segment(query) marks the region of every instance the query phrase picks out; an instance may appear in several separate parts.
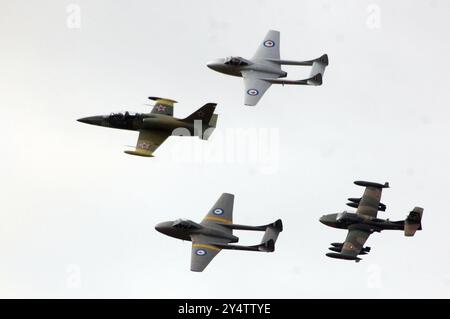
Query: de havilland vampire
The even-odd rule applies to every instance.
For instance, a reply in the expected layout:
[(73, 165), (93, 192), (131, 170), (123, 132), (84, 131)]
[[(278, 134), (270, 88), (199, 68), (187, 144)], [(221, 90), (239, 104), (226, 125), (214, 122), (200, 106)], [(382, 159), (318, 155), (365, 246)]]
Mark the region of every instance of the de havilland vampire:
[(126, 154), (148, 157), (153, 157), (153, 153), (170, 135), (181, 136), (198, 136), (206, 141), (216, 127), (218, 115), (214, 113), (216, 103), (208, 103), (184, 119), (178, 119), (173, 116), (173, 108), (175, 101), (170, 99), (155, 97), (148, 97), (156, 102), (150, 113), (113, 113), (109, 115), (93, 116), (77, 119), (82, 123), (119, 129), (139, 131), (139, 136), (135, 150), (125, 150)]
[[(272, 84), (293, 85), (310, 85), (317, 86), (322, 84), (322, 79), (325, 69), (329, 62), (326, 53), (317, 59), (305, 61), (280, 60), (280, 31), (270, 30), (260, 44), (254, 56), (250, 59), (245, 59), (241, 57), (235, 56), (217, 59), (208, 63), (207, 66), (213, 70), (221, 73), (244, 78), (245, 94), (245, 105), (253, 106), (257, 104), (266, 91)], [(281, 69), (281, 65), (306, 66), (312, 66), (309, 78), (301, 80), (294, 80), (284, 79), (288, 74)]]
[[(270, 224), (262, 226), (252, 226), (233, 224), (233, 212), (234, 194), (223, 193), (205, 217), (200, 223), (196, 223), (190, 220), (179, 219), (174, 221), (163, 222), (156, 225), (155, 229), (160, 232), (168, 236), (187, 241), (192, 241), (191, 260), (191, 271), (199, 272), (203, 271), (210, 262), (222, 249), (255, 251), (264, 252), (273, 252), (275, 248), (275, 243), (283, 227), (280, 219)], [(264, 235), (260, 244), (252, 246), (231, 245), (230, 243), (237, 243), (239, 238), (233, 235), (233, 230), (263, 231)]]
[(363, 181), (355, 181), (355, 185), (366, 187), (362, 198), (349, 198), (348, 206), (357, 208), (356, 213), (352, 213), (345, 211), (340, 213), (324, 215), (320, 218), (320, 222), (331, 227), (348, 230), (347, 237), (343, 243), (332, 243), (330, 249), (334, 253), (326, 253), (327, 257), (349, 260), (353, 260), (358, 262), (362, 259), (357, 256), (366, 254), (370, 251), (370, 247), (364, 247), (365, 242), (372, 233), (387, 230), (403, 230), (405, 236), (413, 236), (417, 230), (422, 230), (422, 226), (421, 222), (423, 213), (423, 208), (415, 207), (409, 214), (405, 220), (395, 221), (377, 218), (378, 211), (385, 211), (387, 206), (380, 202), (383, 188), (389, 188), (389, 183), (382, 184)]

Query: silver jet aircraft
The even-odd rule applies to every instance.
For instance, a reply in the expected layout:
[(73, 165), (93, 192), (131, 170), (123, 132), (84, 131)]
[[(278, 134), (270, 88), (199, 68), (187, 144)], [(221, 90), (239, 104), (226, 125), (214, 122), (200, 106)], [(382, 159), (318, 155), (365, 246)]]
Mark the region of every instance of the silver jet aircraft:
[[(325, 69), (328, 64), (328, 56), (325, 54), (316, 59), (307, 61), (280, 60), (280, 31), (269, 30), (253, 57), (249, 60), (236, 56), (217, 59), (207, 64), (208, 67), (218, 72), (234, 76), (243, 77), (244, 81), (245, 89), (244, 93), (245, 97), (245, 105), (253, 106), (257, 104), (266, 91), (272, 84), (309, 85), (317, 86), (322, 84), (322, 79)], [(301, 80), (294, 80), (284, 79), (288, 74), (281, 69), (281, 65), (312, 66), (309, 78)]]

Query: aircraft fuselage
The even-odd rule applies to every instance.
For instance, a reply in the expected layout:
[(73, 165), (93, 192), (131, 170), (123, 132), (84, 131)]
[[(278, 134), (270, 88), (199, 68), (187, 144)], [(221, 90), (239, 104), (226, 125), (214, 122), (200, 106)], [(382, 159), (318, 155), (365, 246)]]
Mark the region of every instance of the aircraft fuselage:
[(320, 222), (330, 227), (342, 229), (348, 229), (352, 227), (352, 225), (364, 225), (368, 231), (375, 232), (373, 231), (379, 232), (383, 230), (404, 230), (404, 221), (390, 221), (387, 219), (374, 218), (372, 217), (357, 215), (356, 213), (342, 212), (344, 213), (338, 213), (325, 215), (320, 218)]
[(194, 133), (194, 122), (190, 121), (186, 121), (170, 116), (161, 114), (141, 113), (131, 114), (126, 112), (124, 113), (113, 113), (109, 115), (92, 116), (79, 119), (78, 121), (88, 124), (112, 128), (138, 131), (142, 129), (149, 129), (166, 130), (172, 132), (173, 130), (182, 128), (187, 129), (190, 133)]
[(210, 227), (196, 223), (190, 220), (178, 220), (174, 221), (169, 221), (160, 223), (155, 226), (156, 230), (168, 236), (183, 240), (191, 241), (191, 235), (203, 235), (217, 238), (221, 238), (229, 240), (233, 243), (238, 242), (238, 238), (225, 229), (222, 229), (221, 225), (216, 225), (216, 227)]
[(273, 74), (275, 78), (281, 78), (287, 76), (287, 72), (280, 69), (279, 65), (270, 62), (265, 60), (247, 60), (243, 58), (237, 57), (231, 57), (229, 58), (223, 58), (217, 59), (208, 63), (207, 66), (213, 70), (222, 73), (233, 76), (242, 77), (242, 71), (253, 71)]

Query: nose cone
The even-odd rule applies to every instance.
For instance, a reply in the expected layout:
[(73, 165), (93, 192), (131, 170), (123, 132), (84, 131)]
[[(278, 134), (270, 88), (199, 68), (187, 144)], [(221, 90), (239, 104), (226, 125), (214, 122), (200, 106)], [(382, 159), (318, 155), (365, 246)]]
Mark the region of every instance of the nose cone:
[(156, 230), (161, 233), (166, 234), (169, 229), (171, 228), (172, 222), (160, 222), (162, 223), (158, 223), (155, 227)]
[(95, 125), (99, 125), (101, 126), (103, 122), (103, 116), (92, 116), (90, 117), (86, 117), (78, 119), (77, 121), (88, 124)]
[(211, 69), (216, 71), (220, 69), (220, 68), (223, 64), (223, 59), (218, 59), (211, 61), (207, 63), (207, 67)]
[(327, 225), (329, 224), (329, 219), (327, 215), (323, 215), (319, 220), (322, 224)]
[(215, 62), (213, 61), (211, 61), (207, 63), (207, 67), (214, 70), (215, 68)]

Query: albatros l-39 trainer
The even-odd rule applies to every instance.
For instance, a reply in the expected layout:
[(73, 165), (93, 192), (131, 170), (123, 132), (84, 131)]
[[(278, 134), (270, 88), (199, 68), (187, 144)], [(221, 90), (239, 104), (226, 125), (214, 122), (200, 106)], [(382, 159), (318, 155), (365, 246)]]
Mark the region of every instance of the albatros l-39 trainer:
[(388, 183), (383, 184), (361, 181), (355, 181), (356, 185), (366, 187), (362, 198), (349, 198), (348, 206), (357, 208), (356, 214), (345, 211), (340, 213), (325, 215), (320, 218), (320, 222), (331, 227), (343, 229), (348, 229), (348, 233), (344, 243), (332, 243), (329, 249), (334, 252), (325, 255), (332, 258), (351, 260), (358, 262), (362, 259), (356, 256), (366, 254), (370, 251), (370, 247), (364, 247), (365, 242), (373, 232), (380, 232), (383, 230), (403, 230), (406, 236), (413, 236), (417, 230), (422, 230), (421, 219), (422, 221), (423, 208), (415, 207), (409, 214), (405, 220), (397, 221), (391, 221), (388, 219), (381, 219), (377, 218), (377, 211), (386, 211), (386, 205), (380, 202), (382, 189), (390, 187)]
[(181, 136), (198, 136), (202, 139), (206, 140), (212, 133), (216, 126), (218, 115), (214, 113), (216, 103), (208, 103), (184, 119), (178, 119), (173, 116), (173, 108), (175, 101), (170, 99), (155, 97), (148, 97), (156, 102), (150, 113), (113, 113), (109, 115), (94, 116), (78, 119), (79, 122), (95, 125), (119, 129), (139, 131), (139, 136), (135, 150), (125, 150), (126, 154), (148, 157), (153, 157), (153, 153), (170, 135)]
[[(270, 30), (266, 35), (257, 50), (254, 56), (249, 60), (236, 56), (218, 59), (212, 61), (207, 64), (208, 67), (218, 72), (234, 76), (243, 77), (245, 88), (245, 105), (253, 106), (257, 104), (266, 91), (272, 84), (305, 85), (312, 85), (316, 86), (322, 84), (322, 79), (325, 69), (328, 64), (328, 56), (325, 54), (316, 59), (307, 61), (280, 60), (280, 31)], [(284, 79), (288, 74), (281, 69), (281, 65), (312, 66), (309, 78), (301, 80), (292, 80)]]
[[(277, 238), (283, 227), (281, 219), (275, 222), (264, 226), (250, 226), (233, 224), (233, 211), (234, 195), (224, 192), (204, 218), (199, 224), (189, 220), (179, 219), (174, 221), (162, 222), (155, 226), (156, 230), (168, 236), (183, 240), (192, 241), (191, 262), (191, 271), (202, 272), (210, 262), (222, 249), (241, 250), (265, 252), (273, 252)], [(238, 242), (239, 238), (232, 234), (234, 229), (238, 230), (263, 231), (264, 235), (260, 244), (252, 246), (231, 245), (230, 243), (234, 243)]]

